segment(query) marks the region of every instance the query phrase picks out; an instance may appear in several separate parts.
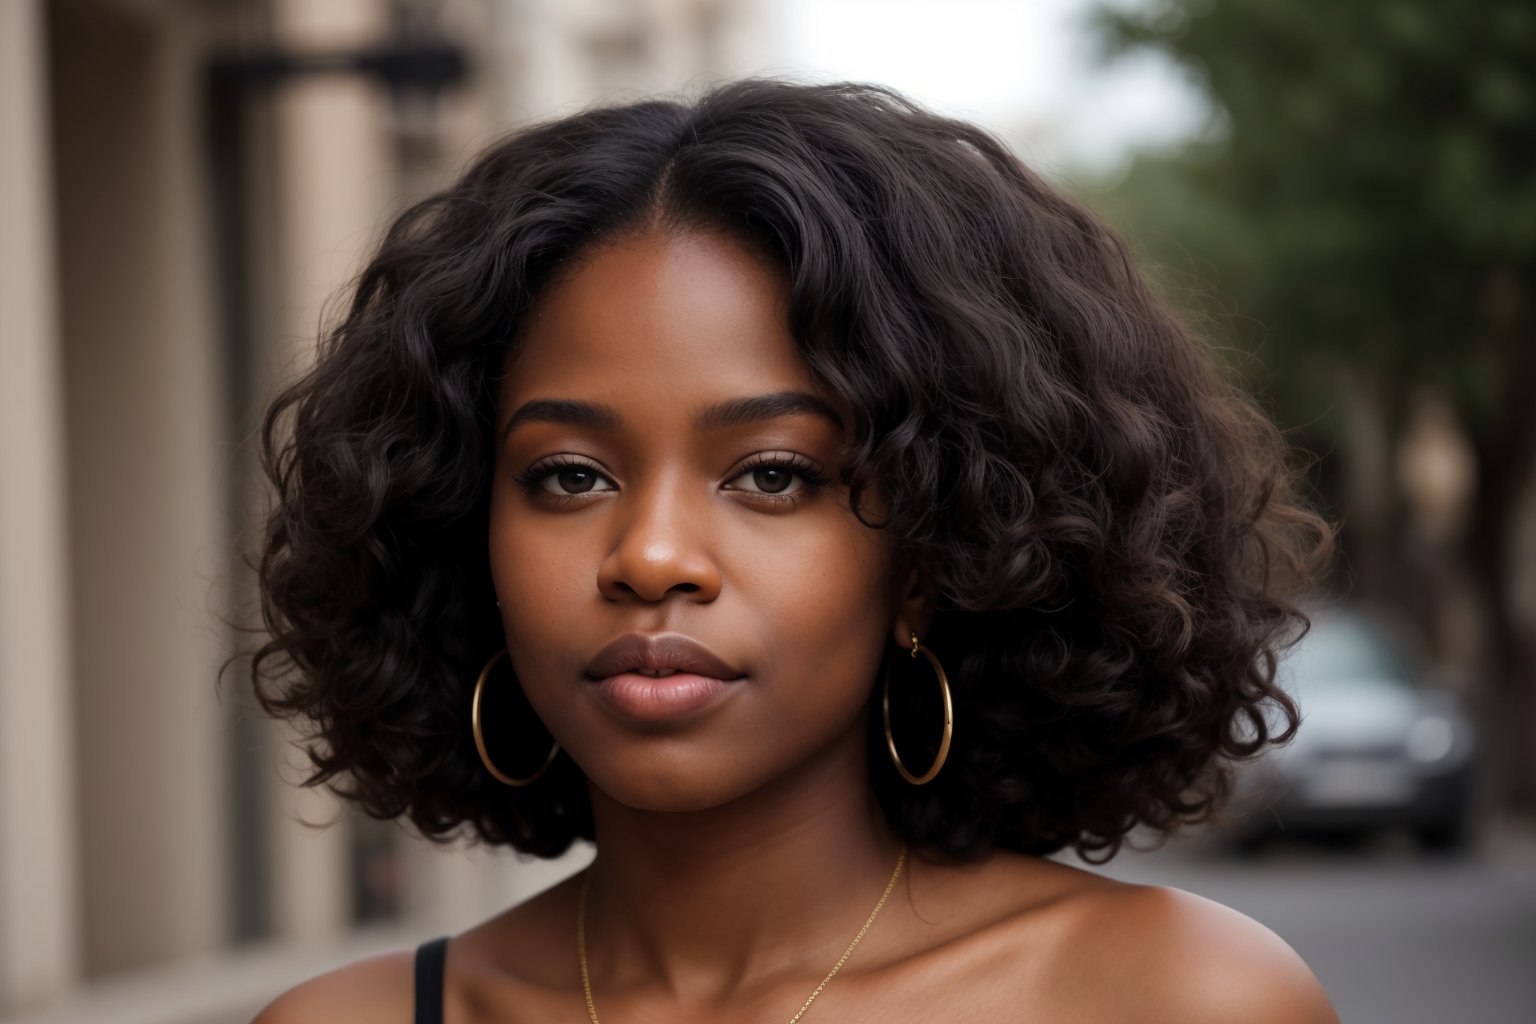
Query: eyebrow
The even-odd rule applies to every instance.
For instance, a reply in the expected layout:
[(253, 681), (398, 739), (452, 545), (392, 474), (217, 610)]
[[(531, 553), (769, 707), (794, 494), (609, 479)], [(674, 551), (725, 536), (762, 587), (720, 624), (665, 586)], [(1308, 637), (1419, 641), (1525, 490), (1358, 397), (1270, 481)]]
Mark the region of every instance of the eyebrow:
[[(844, 420), (829, 402), (809, 391), (784, 390), (775, 392), (724, 400), (702, 409), (694, 420), (701, 430), (717, 430), (792, 415), (817, 415), (829, 421), (841, 431), (845, 428)], [(620, 430), (624, 422), (617, 410), (605, 404), (571, 399), (540, 398), (527, 401), (510, 417), (501, 434), (502, 441), (519, 425), (536, 422), (560, 424), (591, 429), (613, 431)]]

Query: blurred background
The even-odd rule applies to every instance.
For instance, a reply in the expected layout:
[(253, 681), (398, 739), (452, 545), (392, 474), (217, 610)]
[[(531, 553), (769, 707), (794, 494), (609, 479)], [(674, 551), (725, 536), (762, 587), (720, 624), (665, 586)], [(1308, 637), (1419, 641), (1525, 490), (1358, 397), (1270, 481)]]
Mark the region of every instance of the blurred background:
[(1349, 1021), (1536, 1020), (1536, 122), (1536, 6), (1522, 0), (947, 0), (0, 0), (0, 935), (0, 1021), (192, 1024), (243, 1022), (282, 988), (340, 963), (467, 926), (581, 865), (583, 853), (552, 864), (428, 844), (293, 785), (303, 766), (288, 735), (258, 714), (238, 664), (216, 688), (219, 665), (240, 639), (225, 623), (255, 621), (248, 553), (264, 501), (251, 439), (263, 401), (306, 362), (326, 308), (393, 213), (439, 185), (505, 129), (596, 102), (683, 91), (746, 73), (877, 81), (998, 132), (1028, 162), (1116, 222), (1165, 291), (1296, 442), (1318, 504), (1342, 525), (1343, 557), (1316, 609), (1318, 629), (1280, 668), (1308, 717), (1295, 744), (1243, 767), (1233, 807), (1216, 826), (1151, 853), (1127, 852), (1100, 871), (1200, 892), (1253, 915), (1297, 946)]

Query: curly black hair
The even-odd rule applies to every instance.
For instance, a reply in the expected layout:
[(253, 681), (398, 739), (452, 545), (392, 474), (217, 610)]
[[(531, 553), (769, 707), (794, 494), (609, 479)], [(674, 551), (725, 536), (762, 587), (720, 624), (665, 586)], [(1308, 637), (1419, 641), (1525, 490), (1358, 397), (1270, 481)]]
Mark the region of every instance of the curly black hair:
[[(267, 712), (308, 723), (309, 785), (325, 784), (378, 818), (406, 817), (428, 838), (470, 837), (552, 857), (593, 830), (582, 772), (563, 757), (538, 784), (509, 791), (481, 767), (468, 722), (476, 672), (505, 642), (490, 579), (487, 545), (494, 381), (525, 315), (555, 274), (606, 239), (654, 224), (726, 232), (775, 262), (791, 282), (790, 328), (809, 367), (853, 408), (851, 503), (862, 515), (860, 481), (881, 486), (880, 525), (929, 575), (939, 601), (926, 643), (945, 660), (957, 707), (954, 747), (938, 780), (918, 789), (899, 780), (881, 743), (871, 743), (872, 783), (895, 831), (930, 854), (967, 858), (995, 849), (1111, 856), (1138, 823), (1162, 834), (1211, 814), (1229, 788), (1230, 762), (1292, 735), (1298, 711), (1274, 680), (1277, 654), (1306, 628), (1293, 597), (1315, 572), (1330, 530), (1300, 502), (1284, 439), (1148, 287), (1122, 240), (1085, 209), (1046, 184), (982, 129), (928, 112), (887, 88), (750, 80), (721, 85), (693, 103), (654, 101), (599, 108), (519, 131), (492, 145), (449, 187), (398, 216), (359, 277), (312, 370), (271, 402), (262, 429), (264, 465), (276, 492), (258, 563), (267, 640), (252, 661), (256, 693)], [(522, 757), (537, 765), (548, 736)], [(909, 759), (924, 765), (920, 736)]]

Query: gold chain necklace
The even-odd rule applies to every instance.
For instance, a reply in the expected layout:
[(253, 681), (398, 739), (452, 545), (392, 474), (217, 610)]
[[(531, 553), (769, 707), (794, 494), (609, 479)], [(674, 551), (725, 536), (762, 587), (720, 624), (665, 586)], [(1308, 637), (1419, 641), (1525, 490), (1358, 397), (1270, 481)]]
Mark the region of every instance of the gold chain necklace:
[[(906, 860), (907, 850), (904, 842), (900, 848), (895, 867), (879, 900), (859, 931), (833, 967), (806, 999), (788, 1024), (797, 1024), (812, 1004), (849, 959), (857, 946), (864, 937), (883, 908), (892, 892)], [(586, 946), (586, 910), (590, 873), (584, 873), (579, 891), (578, 902), (577, 940), (582, 986), (590, 1024), (600, 1024), (595, 1008), (590, 980)]]

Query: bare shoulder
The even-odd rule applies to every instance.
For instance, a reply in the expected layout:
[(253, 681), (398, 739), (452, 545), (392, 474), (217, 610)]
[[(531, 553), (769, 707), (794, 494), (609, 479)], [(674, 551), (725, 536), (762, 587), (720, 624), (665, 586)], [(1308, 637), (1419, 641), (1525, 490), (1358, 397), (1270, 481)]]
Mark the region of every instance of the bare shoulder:
[(251, 1024), (310, 1024), (346, 1020), (366, 1020), (380, 1024), (410, 1024), (413, 1018), (414, 980), (414, 951), (406, 950), (371, 957), (322, 974), (293, 987), (273, 1001), (254, 1018)]
[[(1338, 1019), (1314, 974), (1284, 940), (1258, 922), (1221, 904), (1177, 889), (1127, 883), (1056, 860), (998, 852), (968, 866), (925, 871), (923, 918), (955, 921), (959, 943), (944, 944), (985, 977), (991, 1001), (985, 1008), (989, 1019), (1044, 1019), (1081, 1022), (1166, 1021), (1181, 1024), (1337, 1024)], [(967, 976), (967, 990), (981, 991), (977, 976)]]
[(1119, 984), (1105, 997), (1134, 1003), (1138, 1016), (1200, 1024), (1239, 1020), (1255, 1024), (1338, 1024), (1337, 1016), (1313, 972), (1285, 941), (1261, 923), (1212, 900), (1174, 888), (1111, 883), (1083, 887), (1073, 917), (1074, 948), (1090, 952), (1077, 966), (1082, 982), (1106, 993), (1104, 978), (1113, 977)]

